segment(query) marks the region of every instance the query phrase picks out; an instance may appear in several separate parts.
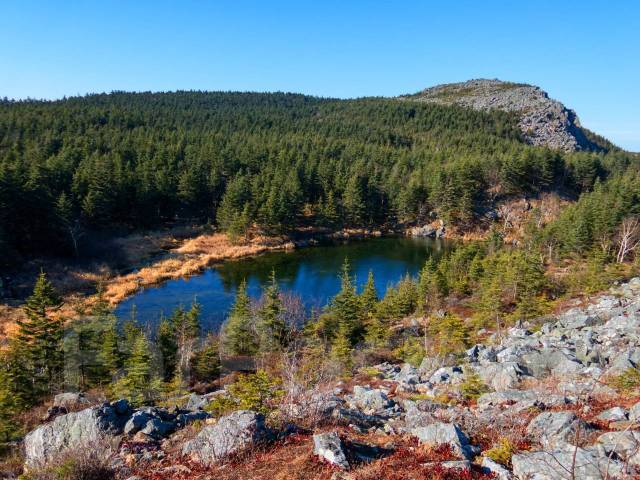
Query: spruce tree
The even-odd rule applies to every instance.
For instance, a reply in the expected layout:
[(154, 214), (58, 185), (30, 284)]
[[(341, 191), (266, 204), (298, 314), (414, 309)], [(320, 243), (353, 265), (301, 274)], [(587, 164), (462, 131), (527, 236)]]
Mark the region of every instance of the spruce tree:
[(14, 391), (12, 391), (9, 376), (6, 370), (6, 359), (0, 356), (0, 443), (9, 442), (17, 431), (16, 415), (18, 414), (18, 403)]
[(369, 270), (367, 281), (359, 297), (361, 309), (361, 314), (364, 318), (368, 318), (369, 316), (374, 310), (379, 299), (378, 300), (377, 292), (375, 286), (374, 275), (372, 270)]
[(214, 334), (209, 334), (205, 340), (201, 349), (197, 351), (192, 360), (192, 365), (193, 379), (198, 382), (210, 382), (218, 377), (220, 373), (220, 356), (218, 339)]
[(231, 310), (228, 318), (223, 328), (223, 344), (225, 353), (232, 355), (254, 355), (257, 351), (257, 346), (256, 336), (254, 332), (252, 315), (246, 280), (243, 280), (238, 287), (236, 294), (235, 302)]
[(101, 346), (98, 356), (99, 361), (104, 371), (105, 376), (104, 380), (108, 382), (115, 380), (122, 367), (122, 356), (119, 347), (120, 340), (117, 328), (117, 322), (115, 318), (109, 321), (105, 328)]
[(286, 346), (287, 338), (287, 328), (283, 316), (283, 307), (279, 289), (274, 270), (272, 270), (269, 283), (263, 295), (263, 304), (258, 313), (259, 321), (258, 329), (260, 333), (261, 349), (266, 352), (271, 352), (279, 350)]
[(337, 331), (332, 343), (331, 350), (331, 355), (332, 359), (338, 362), (345, 370), (349, 370), (352, 365), (352, 360), (351, 355), (353, 350), (351, 336), (351, 332), (346, 323), (340, 323)]
[(156, 339), (159, 350), (162, 357), (163, 375), (165, 381), (169, 381), (175, 373), (177, 362), (177, 354), (178, 348), (175, 336), (174, 326), (170, 319), (166, 318), (162, 318), (157, 330)]
[(24, 400), (34, 403), (42, 396), (53, 392), (61, 385), (64, 362), (64, 354), (62, 342), (63, 336), (63, 321), (51, 315), (52, 311), (57, 310), (62, 303), (52, 284), (48, 281), (45, 274), (41, 272), (36, 281), (32, 295), (27, 300), (24, 307), (26, 318), (17, 320), (18, 330), (16, 338), (19, 350), (24, 357), (25, 361), (22, 367), (27, 370), (26, 374), (31, 378), (32, 390), (24, 393), (29, 398)]
[(126, 373), (123, 378), (114, 384), (113, 390), (116, 395), (129, 399), (131, 403), (138, 406), (154, 402), (159, 396), (161, 389), (161, 380), (157, 375), (153, 362), (153, 358), (148, 341), (144, 333), (139, 332), (134, 340), (131, 354), (127, 360), (125, 365)]
[(419, 275), (417, 287), (417, 302), (416, 309), (419, 314), (427, 314), (435, 311), (441, 308), (442, 301), (444, 297), (444, 279), (435, 262), (431, 256), (426, 262)]
[(351, 347), (357, 342), (362, 334), (363, 327), (360, 315), (360, 300), (357, 295), (354, 282), (351, 273), (348, 259), (345, 260), (342, 266), (340, 277), (341, 281), (341, 289), (331, 301), (329, 308), (330, 312), (335, 316), (338, 324), (338, 331), (341, 331), (341, 335), (346, 336), (349, 340)]

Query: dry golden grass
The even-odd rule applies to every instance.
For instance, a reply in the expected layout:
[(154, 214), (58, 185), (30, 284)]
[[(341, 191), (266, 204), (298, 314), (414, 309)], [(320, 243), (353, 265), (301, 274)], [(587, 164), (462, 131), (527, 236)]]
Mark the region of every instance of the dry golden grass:
[(295, 248), (294, 244), (283, 238), (264, 237), (258, 236), (242, 244), (233, 244), (225, 234), (215, 233), (201, 235), (192, 239), (187, 240), (174, 250), (172, 257), (154, 263), (135, 272), (110, 279), (105, 286), (105, 299), (115, 305), (141, 288), (157, 284), (167, 280), (184, 277), (196, 274), (210, 266), (225, 260), (234, 259), (255, 255), (269, 251)]

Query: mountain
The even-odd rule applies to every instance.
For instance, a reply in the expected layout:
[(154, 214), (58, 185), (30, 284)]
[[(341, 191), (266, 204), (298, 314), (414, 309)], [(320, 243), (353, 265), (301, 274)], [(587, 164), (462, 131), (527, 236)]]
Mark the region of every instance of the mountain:
[(638, 162), (636, 158), (579, 127), (575, 114), (535, 87), (485, 80), (474, 80), (463, 84), (438, 86), (409, 97), (336, 99), (281, 93), (202, 92), (129, 93), (119, 92), (68, 98), (56, 101), (0, 101), (0, 265), (19, 265), (22, 259), (42, 253), (90, 257), (90, 233), (121, 229), (140, 230), (178, 222), (211, 222), (233, 235), (245, 236), (256, 230), (270, 235), (291, 234), (307, 229), (392, 228), (430, 223), (436, 218), (455, 228), (473, 229), (497, 203), (507, 198), (530, 198), (551, 191), (573, 199)]
[(439, 85), (421, 91), (415, 94), (400, 97), (409, 100), (448, 105), (458, 105), (484, 111), (494, 109), (516, 113), (519, 117), (518, 125), (528, 143), (538, 146), (544, 146), (568, 152), (581, 150), (606, 151), (612, 146), (598, 139), (594, 139), (592, 134), (582, 127), (575, 112), (556, 100), (550, 98), (548, 94), (539, 87), (526, 84), (507, 82), (495, 79), (475, 79), (464, 82)]

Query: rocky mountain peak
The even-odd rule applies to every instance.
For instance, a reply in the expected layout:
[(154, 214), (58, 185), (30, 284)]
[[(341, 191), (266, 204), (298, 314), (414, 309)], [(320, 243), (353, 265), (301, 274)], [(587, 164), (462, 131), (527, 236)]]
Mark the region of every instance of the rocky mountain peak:
[(544, 146), (564, 151), (589, 150), (599, 148), (588, 139), (581, 127), (576, 113), (558, 101), (550, 98), (547, 93), (539, 87), (526, 84), (507, 82), (495, 79), (475, 79), (464, 82), (439, 85), (421, 91), (415, 94), (401, 97), (401, 99), (449, 105), (453, 104), (478, 110), (488, 110), (495, 109), (519, 113), (519, 125), (526, 141), (533, 145)]

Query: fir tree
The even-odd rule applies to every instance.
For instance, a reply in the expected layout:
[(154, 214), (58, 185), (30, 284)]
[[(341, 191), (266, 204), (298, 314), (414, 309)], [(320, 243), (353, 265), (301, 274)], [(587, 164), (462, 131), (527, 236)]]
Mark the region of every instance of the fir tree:
[(338, 327), (338, 331), (349, 340), (350, 346), (353, 346), (359, 339), (362, 334), (363, 327), (360, 315), (360, 300), (357, 295), (354, 282), (351, 273), (348, 259), (345, 260), (342, 266), (340, 277), (341, 281), (341, 289), (331, 301), (329, 310), (337, 320)]
[(283, 316), (283, 307), (278, 284), (275, 275), (275, 271), (272, 270), (269, 283), (263, 295), (263, 304), (258, 313), (259, 321), (258, 327), (261, 339), (261, 349), (266, 352), (278, 351), (286, 346), (287, 336), (287, 328)]
[(131, 353), (125, 365), (126, 373), (122, 379), (115, 383), (113, 389), (115, 394), (128, 399), (135, 405), (140, 405), (152, 403), (158, 398), (161, 390), (161, 380), (157, 375), (153, 363), (153, 359), (148, 340), (143, 332), (139, 332), (135, 339)]
[(12, 440), (15, 433), (17, 433), (17, 426), (16, 417), (19, 411), (17, 399), (13, 390), (12, 392), (9, 375), (6, 370), (6, 358), (0, 358), (0, 434), (0, 443), (8, 442)]
[(340, 363), (345, 370), (349, 370), (352, 365), (352, 360), (351, 356), (353, 348), (352, 347), (351, 332), (346, 323), (340, 323), (337, 331), (332, 343), (331, 350), (331, 357), (336, 361)]
[(58, 309), (62, 303), (52, 284), (48, 281), (45, 274), (41, 272), (35, 284), (33, 293), (27, 300), (24, 307), (26, 318), (17, 321), (18, 326), (17, 339), (18, 348), (26, 361), (23, 366), (27, 370), (31, 380), (32, 387), (31, 392), (25, 392), (25, 400), (33, 403), (43, 395), (54, 392), (60, 385), (64, 362), (64, 354), (62, 345), (63, 333), (63, 320), (51, 316), (51, 312)]
[(173, 324), (169, 318), (162, 318), (158, 327), (156, 337), (159, 350), (162, 357), (163, 375), (165, 381), (168, 381), (174, 376), (177, 364), (177, 356), (178, 348)]
[(369, 270), (367, 281), (359, 297), (361, 309), (361, 313), (364, 318), (368, 318), (369, 316), (374, 310), (379, 299), (378, 300), (377, 292), (375, 286), (374, 275), (372, 270)]
[(115, 380), (122, 367), (122, 356), (119, 347), (120, 340), (117, 328), (117, 320), (114, 318), (109, 321), (105, 328), (101, 346), (98, 356), (99, 361), (103, 368), (105, 373), (105, 379), (107, 382)]
[(220, 372), (220, 355), (218, 338), (210, 333), (205, 340), (202, 348), (198, 351), (196, 353), (192, 360), (192, 370), (194, 380), (200, 382), (210, 382), (218, 377)]
[(257, 351), (257, 343), (254, 329), (246, 280), (243, 280), (238, 287), (236, 294), (235, 302), (231, 310), (228, 318), (223, 328), (223, 344), (225, 352), (232, 355), (254, 355)]

